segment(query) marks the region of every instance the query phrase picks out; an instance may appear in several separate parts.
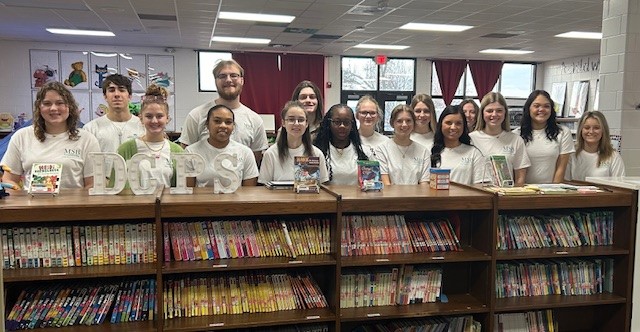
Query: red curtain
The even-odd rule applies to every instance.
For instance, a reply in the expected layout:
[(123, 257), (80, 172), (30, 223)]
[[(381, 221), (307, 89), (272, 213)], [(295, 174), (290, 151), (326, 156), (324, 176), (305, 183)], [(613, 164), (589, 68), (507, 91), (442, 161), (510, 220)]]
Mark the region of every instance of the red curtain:
[(446, 105), (450, 105), (455, 95), (455, 93), (466, 67), (466, 60), (434, 60), (434, 62), (440, 85), (442, 91), (443, 99)]
[(320, 55), (286, 54), (267, 53), (233, 53), (232, 57), (245, 69), (245, 80), (241, 99), (242, 103), (260, 114), (275, 114), (276, 128), (280, 127), (280, 111), (286, 102), (290, 99), (294, 89), (301, 80), (309, 80), (315, 83), (323, 92), (324, 80), (324, 57)]
[(469, 62), (471, 74), (475, 84), (479, 99), (482, 99), (487, 93), (491, 92), (493, 88), (496, 84), (500, 76), (503, 63), (502, 61), (471, 60)]

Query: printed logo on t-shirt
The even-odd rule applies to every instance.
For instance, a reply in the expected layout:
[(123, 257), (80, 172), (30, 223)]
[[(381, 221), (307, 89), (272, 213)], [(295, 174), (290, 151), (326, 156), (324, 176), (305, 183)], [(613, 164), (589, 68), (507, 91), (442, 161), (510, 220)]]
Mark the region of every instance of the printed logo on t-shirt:
[(469, 157), (462, 157), (460, 163), (460, 165), (471, 165), (473, 162), (473, 158)]
[(512, 155), (515, 153), (515, 148), (511, 146), (505, 146), (504, 145), (502, 153)]
[(81, 158), (82, 154), (82, 149), (75, 149), (65, 148), (64, 151), (64, 155), (65, 157), (76, 158)]

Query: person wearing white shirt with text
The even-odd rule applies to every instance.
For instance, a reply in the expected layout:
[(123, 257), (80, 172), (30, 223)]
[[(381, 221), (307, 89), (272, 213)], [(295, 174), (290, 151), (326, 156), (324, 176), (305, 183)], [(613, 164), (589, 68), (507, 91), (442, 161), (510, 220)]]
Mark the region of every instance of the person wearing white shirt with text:
[(370, 159), (375, 159), (375, 148), (389, 139), (388, 137), (377, 131), (380, 126), (380, 120), (382, 117), (382, 112), (376, 100), (370, 95), (364, 95), (359, 100), (356, 106), (356, 117), (359, 123), (358, 131), (363, 149)]
[(433, 139), (435, 131), (436, 121), (435, 106), (431, 97), (426, 94), (417, 94), (412, 100), (411, 105), (410, 105), (415, 115), (416, 119), (413, 133), (410, 135), (412, 140), (424, 146), (429, 150), (431, 149), (433, 143)]

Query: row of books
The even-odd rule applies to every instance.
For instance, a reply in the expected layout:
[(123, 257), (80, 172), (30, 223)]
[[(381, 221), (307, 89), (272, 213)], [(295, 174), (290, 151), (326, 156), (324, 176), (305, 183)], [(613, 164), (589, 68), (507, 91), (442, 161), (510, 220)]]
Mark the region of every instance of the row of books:
[(450, 221), (445, 219), (422, 221), (406, 221), (403, 215), (349, 215), (343, 217), (341, 233), (341, 256), (353, 256), (379, 254), (381, 255), (401, 253), (451, 251), (458, 251), (462, 250), (458, 237), (459, 229), (453, 227)]
[(141, 223), (133, 224), (126, 224), (90, 225), (47, 226), (2, 228), (0, 232), (2, 239), (3, 269), (13, 268), (68, 267), (78, 266), (111, 265), (143, 263), (151, 263), (156, 261), (157, 257), (155, 245), (155, 223)]
[(496, 277), (496, 298), (528, 296), (553, 295), (589, 295), (605, 293), (611, 293), (613, 289), (613, 274), (614, 262), (613, 258), (597, 259), (572, 259), (531, 261), (516, 263), (503, 263), (497, 264)]
[(405, 305), (419, 303), (436, 302), (441, 293), (442, 277), (442, 270), (437, 268), (429, 268), (420, 266), (406, 265), (401, 268), (394, 268), (371, 271), (359, 271), (341, 276), (340, 297), (340, 307), (344, 308), (395, 305)]
[(558, 247), (572, 247), (606, 245), (613, 245), (614, 215), (612, 211), (591, 211), (589, 212), (576, 212), (571, 214), (538, 216), (512, 215), (500, 215), (498, 220), (497, 235), (497, 250)]
[(272, 220), (268, 221), (232, 220), (171, 223), (165, 222), (163, 226), (164, 236), (164, 253), (165, 261), (187, 261), (250, 257), (272, 257), (276, 256), (293, 257), (300, 255), (325, 254), (330, 252), (330, 223), (328, 219), (320, 219), (309, 218), (305, 219), (281, 221)]
[(297, 309), (324, 308), (328, 306), (326, 299), (318, 285), (310, 274), (293, 275), (285, 274), (246, 273), (242, 274), (217, 277), (188, 277), (165, 280), (164, 285), (164, 310), (165, 320), (180, 317), (193, 317), (213, 315), (271, 312)]
[(86, 283), (81, 285), (63, 285), (59, 284), (42, 287), (30, 287), (21, 292), (6, 318), (6, 330), (15, 330), (48, 327), (58, 327), (84, 325), (98, 325), (103, 323), (111, 313), (110, 322), (115, 323), (123, 322), (153, 320), (155, 311), (155, 279), (143, 279), (139, 280), (123, 281), (119, 283), (108, 283), (104, 285), (94, 285)]
[(526, 312), (510, 313), (496, 314), (494, 321), (494, 332), (513, 332), (517, 331), (530, 332), (554, 332), (559, 331), (557, 321), (554, 317), (552, 310), (548, 309), (546, 310), (532, 311)]
[(465, 316), (457, 316), (451, 317), (445, 316), (420, 319), (402, 320), (394, 320), (389, 322), (372, 325), (366, 325), (355, 328), (353, 332), (481, 332), (481, 323), (477, 321), (470, 315)]
[(329, 332), (329, 328), (327, 324), (308, 324), (302, 325), (298, 324), (298, 325), (278, 327), (263, 327), (252, 329), (244, 329), (241, 331), (250, 332), (309, 332)]

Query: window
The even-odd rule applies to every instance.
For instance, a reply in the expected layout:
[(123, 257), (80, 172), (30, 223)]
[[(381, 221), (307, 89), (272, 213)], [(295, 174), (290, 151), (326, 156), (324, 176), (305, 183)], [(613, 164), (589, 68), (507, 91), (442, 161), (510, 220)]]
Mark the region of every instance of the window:
[(377, 70), (377, 66), (371, 58), (358, 58), (344, 57), (342, 60), (342, 90), (365, 91), (378, 90)]
[(213, 92), (217, 91), (215, 83), (215, 79), (212, 73), (213, 68), (214, 68), (218, 61), (225, 59), (232, 59), (231, 53), (227, 52), (198, 51), (198, 74), (199, 92)]
[(411, 59), (389, 59), (386, 65), (380, 67), (380, 72), (379, 76), (380, 88), (381, 91), (413, 91), (415, 85), (414, 81), (415, 71), (415, 60)]

